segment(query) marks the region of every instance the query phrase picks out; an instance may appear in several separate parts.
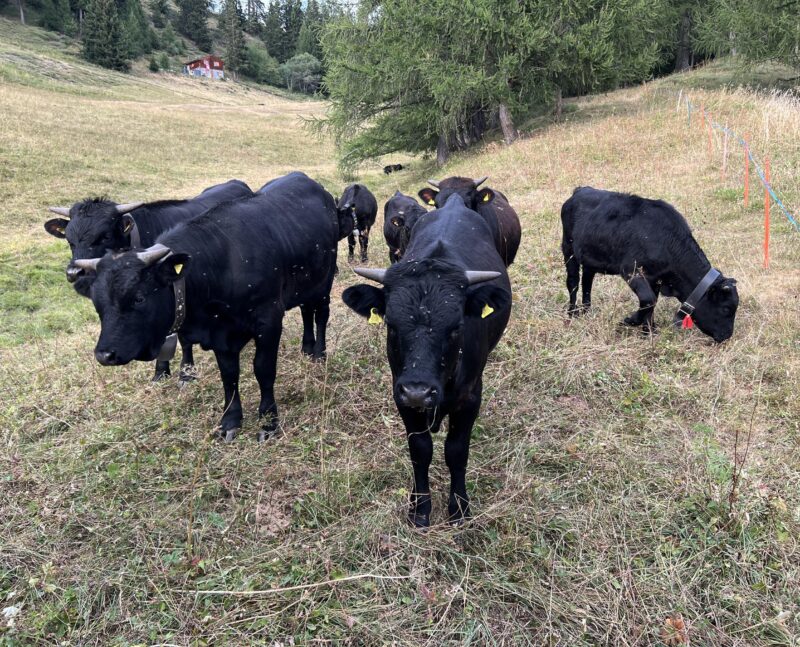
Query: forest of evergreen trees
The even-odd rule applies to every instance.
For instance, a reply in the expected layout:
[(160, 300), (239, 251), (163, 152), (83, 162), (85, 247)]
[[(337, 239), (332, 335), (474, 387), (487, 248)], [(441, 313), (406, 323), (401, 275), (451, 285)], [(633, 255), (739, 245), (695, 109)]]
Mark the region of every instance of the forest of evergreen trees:
[(611, 89), (687, 68), (700, 61), (722, 55), (734, 55), (742, 62), (776, 61), (800, 69), (800, 0), (587, 0), (469, 0), (219, 0), (213, 6), (210, 0), (0, 0), (0, 9), (17, 9), (22, 23), (31, 15), (43, 27), (81, 38), (85, 59), (113, 69), (127, 70), (132, 60), (149, 56), (150, 70), (173, 69), (198, 50), (222, 55), (228, 75), (311, 93), (322, 90), (330, 100), (330, 112), (318, 126), (331, 132), (339, 144), (343, 167), (395, 151), (436, 151), (438, 160), (481, 139), (486, 131), (499, 128), (508, 142), (516, 137), (515, 122), (535, 112), (551, 108), (559, 115), (563, 97)]

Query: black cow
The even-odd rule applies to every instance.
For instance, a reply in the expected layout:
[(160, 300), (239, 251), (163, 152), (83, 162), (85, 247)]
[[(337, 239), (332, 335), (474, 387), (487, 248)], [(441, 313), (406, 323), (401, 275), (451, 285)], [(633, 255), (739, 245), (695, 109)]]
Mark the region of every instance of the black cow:
[(98, 273), (89, 293), (101, 319), (101, 331), (94, 356), (103, 365), (122, 365), (134, 360), (152, 360), (158, 353), (174, 324), (185, 339), (215, 352), (226, 396), (220, 436), (227, 441), (232, 440), (241, 426), (242, 412), (238, 387), (240, 350), (253, 338), (255, 343), (254, 371), (261, 390), (259, 416), (268, 418), (258, 435), (260, 441), (276, 431), (278, 419), (273, 389), (284, 312), (300, 305), (304, 324), (302, 350), (318, 359), (325, 356), (329, 298), (335, 268), (339, 228), (333, 199), (319, 184), (298, 171), (272, 182), (255, 196), (221, 204), (161, 235), (150, 249), (75, 261), (77, 266)]
[(419, 218), (428, 212), (414, 198), (403, 194), (398, 191), (384, 205), (384, 234), (389, 250), (389, 258), (391, 263), (395, 263), (402, 258), (411, 236), (411, 231)]
[(563, 230), (562, 246), (567, 272), (567, 286), (569, 293), (569, 315), (575, 315), (579, 312), (576, 302), (581, 267), (583, 271), (582, 284), (582, 310), (590, 308), (593, 278), (597, 273), (619, 275), (626, 280), (639, 299), (639, 309), (624, 319), (624, 325), (641, 326), (648, 333), (653, 331), (653, 312), (659, 293), (678, 298), (683, 303), (675, 316), (675, 323), (691, 328), (695, 322), (700, 330), (718, 342), (726, 341), (733, 333), (738, 297), (735, 279), (727, 278), (713, 268), (692, 234), (687, 222), (679, 212), (666, 202), (580, 186), (562, 206), (561, 215)]
[(341, 214), (351, 214), (353, 219), (353, 226), (352, 231), (348, 236), (348, 260), (353, 262), (356, 240), (358, 235), (362, 263), (366, 262), (369, 233), (376, 219), (378, 207), (375, 197), (363, 184), (350, 184), (344, 191), (338, 202), (338, 208)]
[[(66, 238), (71, 248), (72, 257), (67, 269), (67, 277), (79, 294), (88, 297), (90, 288), (95, 277), (93, 273), (83, 271), (74, 265), (75, 260), (102, 256), (108, 250), (119, 250), (135, 247), (150, 247), (159, 235), (175, 225), (191, 218), (222, 202), (252, 196), (252, 190), (241, 180), (231, 180), (222, 184), (209, 187), (196, 197), (185, 200), (166, 200), (147, 203), (118, 204), (103, 198), (88, 199), (75, 204), (71, 208), (51, 207), (51, 211), (64, 217), (48, 220), (44, 226), (46, 231), (57, 238)], [(182, 342), (181, 383), (192, 379), (194, 361), (191, 345)], [(154, 381), (170, 375), (169, 361), (156, 361)]]
[(393, 172), (402, 170), (405, 167), (401, 164), (393, 164), (385, 166), (384, 165), (383, 172), (388, 175)]
[(445, 457), (451, 476), (448, 512), (451, 523), (460, 523), (470, 516), (465, 478), (471, 431), (480, 409), (482, 394), (482, 375), (488, 355), (502, 336), (510, 316), (511, 304), (510, 284), (504, 263), (495, 249), (488, 227), (482, 217), (466, 207), (459, 196), (453, 195), (443, 207), (420, 218), (403, 259), (388, 269), (356, 269), (358, 274), (383, 284), (383, 290), (363, 283), (346, 289), (342, 298), (349, 307), (362, 316), (383, 317), (387, 328), (387, 353), (393, 377), (393, 397), (405, 425), (414, 475), (414, 489), (410, 500), (409, 521), (417, 527), (429, 527), (431, 506), (428, 471), (432, 456), (432, 432), (438, 431), (444, 417), (449, 415), (449, 428), (445, 444)]
[(441, 181), (427, 180), (436, 190), (426, 187), (417, 192), (424, 204), (440, 207), (446, 203), (450, 195), (456, 193), (461, 196), (466, 206), (479, 213), (486, 221), (489, 226), (498, 251), (507, 268), (513, 263), (520, 244), (521, 236), (521, 225), (517, 213), (510, 205), (505, 195), (489, 188), (477, 188), (487, 180), (488, 175), (476, 180), (463, 177), (451, 177)]

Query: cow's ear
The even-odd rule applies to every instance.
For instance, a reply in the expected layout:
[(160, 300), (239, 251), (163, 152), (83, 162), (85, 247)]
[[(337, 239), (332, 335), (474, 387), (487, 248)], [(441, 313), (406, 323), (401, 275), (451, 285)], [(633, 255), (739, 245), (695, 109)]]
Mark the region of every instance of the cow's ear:
[(435, 206), (435, 199), (438, 193), (438, 191), (428, 187), (421, 189), (418, 193), (418, 195), (423, 202), (423, 203), (431, 206)]
[(57, 218), (46, 221), (44, 224), (44, 228), (49, 234), (58, 238), (65, 238), (65, 230), (69, 222), (68, 220), (61, 218)]
[(384, 290), (371, 285), (359, 284), (348, 288), (343, 292), (342, 297), (345, 304), (355, 312), (364, 317), (369, 317), (376, 313), (382, 317), (385, 313), (385, 299)]
[(158, 277), (163, 283), (167, 284), (175, 281), (184, 276), (190, 263), (191, 258), (188, 254), (182, 253), (176, 253), (169, 256), (159, 263), (156, 267)]
[(483, 285), (472, 290), (468, 293), (465, 308), (465, 315), (486, 318), (490, 316), (494, 313), (505, 309), (510, 305), (511, 299), (510, 293), (504, 288), (493, 285)]
[(489, 188), (482, 188), (477, 193), (477, 201), (479, 204), (484, 203), (488, 203), (492, 201), (495, 197), (495, 193)]
[(135, 226), (135, 222), (133, 218), (130, 214), (124, 214), (121, 218), (122, 233), (127, 236)]

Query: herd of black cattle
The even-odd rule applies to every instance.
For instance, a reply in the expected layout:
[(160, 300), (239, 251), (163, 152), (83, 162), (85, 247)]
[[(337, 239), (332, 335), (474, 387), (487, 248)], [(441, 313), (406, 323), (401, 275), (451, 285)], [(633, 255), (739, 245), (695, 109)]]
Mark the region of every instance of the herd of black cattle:
[[(364, 185), (352, 184), (338, 200), (305, 174), (298, 171), (271, 181), (255, 192), (238, 179), (208, 188), (195, 198), (123, 205), (99, 198), (80, 201), (69, 208), (51, 207), (60, 217), (45, 222), (47, 232), (68, 242), (73, 253), (66, 275), (78, 293), (92, 299), (102, 325), (94, 356), (102, 365), (124, 365), (133, 360), (156, 360), (155, 380), (168, 375), (177, 339), (182, 344), (181, 382), (193, 379), (192, 344), (215, 351), (226, 397), (218, 435), (232, 441), (243, 422), (238, 386), (241, 348), (255, 340), (254, 372), (261, 392), (259, 441), (275, 433), (279, 424), (273, 387), (284, 312), (299, 305), (303, 322), (302, 352), (316, 359), (325, 358), (330, 292), (337, 269), (337, 243), (347, 236), (351, 262), (358, 237), (362, 261), (366, 261), (369, 235), (377, 217), (377, 200)], [(481, 406), (483, 370), (488, 356), (504, 332), (511, 314), (511, 289), (507, 268), (514, 261), (522, 237), (519, 217), (501, 192), (480, 186), (487, 180), (452, 177), (418, 191), (422, 203), (397, 191), (384, 206), (384, 231), (391, 263), (388, 269), (357, 268), (354, 272), (380, 285), (360, 284), (347, 288), (341, 296), (350, 308), (373, 323), (385, 322), (395, 404), (405, 425), (415, 478), (408, 519), (417, 527), (429, 526), (431, 505), (428, 471), (432, 456), (432, 435), (449, 415), (444, 454), (451, 476), (448, 516), (451, 523), (460, 523), (470, 515), (465, 479), (471, 431)], [(659, 293), (681, 300), (675, 322), (685, 328), (695, 325), (719, 343), (732, 336), (738, 296), (734, 281), (713, 268), (693, 237), (683, 216), (664, 202), (582, 186), (564, 204), (561, 212), (570, 317), (588, 308), (595, 273), (622, 275), (637, 295), (640, 307), (623, 322), (653, 332), (653, 311)], [(582, 306), (576, 303), (582, 268)]]

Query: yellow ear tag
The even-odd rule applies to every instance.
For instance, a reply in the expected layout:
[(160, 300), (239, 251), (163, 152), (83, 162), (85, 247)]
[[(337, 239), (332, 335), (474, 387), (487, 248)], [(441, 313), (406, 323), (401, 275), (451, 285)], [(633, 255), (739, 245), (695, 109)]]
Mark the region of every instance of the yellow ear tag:
[(368, 324), (376, 325), (383, 323), (383, 317), (377, 312), (376, 308), (372, 307), (370, 313), (370, 315), (368, 320)]
[(56, 229), (59, 233), (64, 234), (65, 232), (65, 228), (63, 227), (59, 227)]
[(180, 274), (183, 268), (183, 264), (181, 263), (177, 264), (175, 264), (174, 267), (175, 272), (178, 276)]
[(427, 204), (431, 206), (435, 206), (435, 200), (433, 199), (429, 199), (427, 202)]
[(485, 304), (482, 311), (481, 316), (481, 318), (485, 319), (486, 318), (494, 312), (494, 308), (493, 308), (487, 304)]
[(490, 195), (489, 193), (485, 193), (483, 198), (483, 202), (488, 202), (490, 199)]

